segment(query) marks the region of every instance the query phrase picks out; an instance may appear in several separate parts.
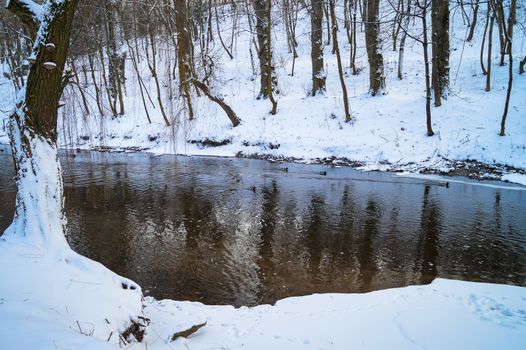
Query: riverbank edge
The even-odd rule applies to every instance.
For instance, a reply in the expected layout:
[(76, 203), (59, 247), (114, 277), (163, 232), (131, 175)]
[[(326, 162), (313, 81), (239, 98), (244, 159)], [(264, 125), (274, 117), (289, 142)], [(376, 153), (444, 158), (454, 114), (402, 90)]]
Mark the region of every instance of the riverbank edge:
[[(239, 151), (233, 156), (202, 153), (198, 154), (174, 153), (160, 153), (151, 148), (133, 147), (92, 146), (88, 147), (76, 148), (75, 150), (117, 153), (137, 153), (157, 155), (167, 155), (228, 158), (241, 158), (263, 160), (273, 163), (290, 163), (310, 165), (323, 165), (333, 167), (348, 167), (363, 171), (381, 171), (393, 173), (400, 173), (405, 172), (428, 175), (436, 175), (448, 177), (463, 177), (479, 181), (495, 181), (512, 182), (502, 178), (506, 175), (515, 174), (526, 176), (526, 169), (518, 168), (502, 164), (490, 164), (471, 159), (453, 160), (438, 156), (433, 160), (429, 160), (425, 162), (395, 163), (384, 161), (375, 163), (334, 156), (322, 158), (314, 158), (290, 157), (258, 152), (254, 153)], [(204, 145), (201, 149), (222, 147), (222, 145)], [(63, 148), (67, 151), (74, 151), (70, 148)], [(190, 141), (187, 143), (196, 143)]]
[[(524, 182), (514, 182), (504, 178), (506, 175), (515, 174), (523, 176), (526, 182), (526, 169), (518, 168), (499, 163), (491, 164), (471, 159), (457, 160), (448, 159), (438, 155), (435, 159), (423, 162), (395, 163), (384, 161), (374, 163), (361, 160), (356, 160), (345, 157), (338, 157), (334, 156), (322, 158), (312, 158), (290, 157), (257, 152), (253, 153), (240, 151), (233, 155), (219, 155), (205, 152), (198, 154), (158, 152), (154, 149), (146, 147), (136, 147), (86, 146), (74, 148), (62, 147), (60, 151), (71, 152), (88, 151), (104, 153), (131, 153), (160, 156), (167, 155), (194, 157), (241, 158), (267, 161), (273, 163), (291, 163), (309, 165), (323, 165), (331, 167), (347, 167), (362, 171), (380, 171), (392, 173), (408, 173), (428, 175), (437, 175), (447, 177), (462, 177), (478, 181), (500, 181), (508, 183), (514, 183), (525, 186)], [(222, 144), (202, 144), (201, 149), (222, 147)], [(10, 147), (8, 143), (0, 143), (0, 146)], [(191, 144), (196, 142), (187, 141)]]

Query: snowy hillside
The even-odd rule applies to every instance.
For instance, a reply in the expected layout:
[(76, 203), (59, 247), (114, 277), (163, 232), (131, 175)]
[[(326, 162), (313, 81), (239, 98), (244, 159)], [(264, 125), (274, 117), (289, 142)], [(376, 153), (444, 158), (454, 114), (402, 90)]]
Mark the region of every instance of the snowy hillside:
[[(169, 99), (172, 89), (163, 89), (163, 94), (173, 126), (165, 127), (154, 96), (155, 85), (143, 58), (139, 69), (152, 98), (148, 105), (152, 123), (148, 123), (141, 98), (138, 83), (131, 63), (126, 65), (126, 84), (125, 115), (112, 119), (107, 112), (102, 118), (96, 114), (93, 88), (86, 87), (91, 113), (85, 116), (76, 87), (71, 87), (66, 92), (65, 120), (60, 142), (63, 147), (141, 149), (156, 153), (175, 153), (188, 155), (251, 156), (317, 161), (338, 158), (365, 165), (367, 169), (404, 169), (413, 171), (426, 168), (448, 171), (455, 167), (450, 161), (473, 160), (491, 165), (498, 164), (526, 170), (526, 76), (520, 76), (516, 70), (505, 137), (499, 137), (498, 133), (505, 100), (508, 68), (498, 66), (498, 50), (494, 50), (492, 92), (484, 92), (485, 77), (481, 72), (479, 61), (483, 22), (477, 26), (474, 41), (465, 44), (467, 29), (459, 11), (451, 10), (451, 94), (439, 109), (432, 106), (434, 137), (427, 137), (425, 133), (425, 90), (422, 45), (408, 38), (404, 63), (404, 80), (399, 80), (396, 75), (398, 52), (392, 51), (389, 30), (384, 30), (384, 59), (386, 66), (386, 92), (384, 96), (371, 97), (368, 93), (368, 68), (363, 32), (359, 32), (357, 63), (361, 73), (352, 76), (349, 66), (349, 47), (344, 29), (340, 29), (339, 36), (353, 121), (345, 124), (335, 56), (331, 52), (331, 46), (325, 46), (324, 57), (327, 75), (327, 93), (323, 96), (307, 97), (311, 82), (310, 49), (310, 21), (307, 11), (300, 11), (297, 32), (299, 56), (296, 61), (294, 76), (290, 75), (292, 67), (292, 54), (288, 52), (283, 24), (279, 19), (274, 22), (274, 62), (277, 70), (279, 90), (277, 115), (270, 115), (270, 101), (257, 99), (259, 78), (252, 75), (250, 52), (251, 39), (245, 15), (240, 17), (231, 61), (217, 42), (212, 49), (215, 71), (211, 86), (215, 94), (222, 95), (242, 120), (242, 125), (233, 128), (223, 112), (205, 96), (193, 96), (196, 118), (190, 122), (182, 110), (182, 98)], [(518, 27), (514, 39), (515, 57), (524, 57), (526, 35)], [(172, 57), (160, 53), (158, 65), (161, 72)], [(225, 21), (221, 23), (224, 36), (230, 35), (230, 23)], [(2, 111), (8, 110), (12, 98), (4, 98)], [(418, 21), (411, 30), (412, 35), (420, 35)], [(7, 83), (1, 82), (5, 97)], [(0, 138), (7, 143), (6, 136)]]

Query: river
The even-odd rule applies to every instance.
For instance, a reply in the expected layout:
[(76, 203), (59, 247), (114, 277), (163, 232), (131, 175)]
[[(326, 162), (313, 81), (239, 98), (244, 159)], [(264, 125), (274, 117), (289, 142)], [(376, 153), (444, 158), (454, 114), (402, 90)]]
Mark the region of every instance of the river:
[[(147, 296), (183, 300), (195, 300), (210, 304), (254, 305), (274, 302), (283, 297), (326, 292), (363, 292), (408, 285), (430, 283), (435, 277), (512, 284), (526, 287), (526, 188), (496, 182), (454, 181), (402, 177), (392, 173), (363, 172), (352, 169), (317, 165), (281, 164), (258, 160), (230, 158), (163, 156), (141, 154), (82, 152), (62, 153), (68, 226), (68, 240), (73, 249), (138, 282)], [(0, 233), (6, 228), (12, 219), (16, 189), (11, 157), (6, 146), (0, 146)]]

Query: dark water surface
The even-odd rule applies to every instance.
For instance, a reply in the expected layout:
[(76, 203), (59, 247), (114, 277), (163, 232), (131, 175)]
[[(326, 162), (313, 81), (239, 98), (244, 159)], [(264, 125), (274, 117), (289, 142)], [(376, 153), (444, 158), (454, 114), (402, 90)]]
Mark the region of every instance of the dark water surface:
[[(393, 174), (376, 172), (363, 173), (347, 168), (333, 168), (313, 165), (275, 164), (258, 160), (80, 152), (73, 158), (71, 154), (62, 156), (70, 244), (78, 252), (101, 262), (113, 270), (138, 282), (146, 293), (157, 298), (188, 299), (215, 304), (252, 305), (273, 302), (283, 297), (321, 292), (363, 292), (412, 284), (428, 283), (436, 277), (503, 283), (526, 286), (526, 191), (514, 190), (499, 182), (500, 188), (485, 187), (467, 183), (450, 183), (448, 188), (435, 181), (399, 177)], [(0, 233), (11, 223), (14, 207), (15, 188), (11, 159), (5, 147), (0, 149)]]

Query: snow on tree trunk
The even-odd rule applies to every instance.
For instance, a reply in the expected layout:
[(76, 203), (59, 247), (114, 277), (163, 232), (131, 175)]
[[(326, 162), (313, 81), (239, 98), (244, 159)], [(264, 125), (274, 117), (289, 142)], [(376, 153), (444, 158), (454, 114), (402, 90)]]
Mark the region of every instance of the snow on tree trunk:
[(77, 0), (49, 0), (41, 5), (31, 0), (11, 0), (6, 3), (6, 8), (17, 16), (27, 27), (30, 34), (35, 41), (30, 59), (32, 63), (25, 87), (19, 94), (14, 113), (11, 115), (9, 132), (16, 172), (17, 191), (15, 216), (13, 222), (3, 235), (4, 240), (22, 239), (33, 244), (48, 247), (52, 246), (69, 249), (65, 236), (65, 218), (63, 212), (63, 196), (62, 177), (56, 145), (58, 108), (61, 95), (68, 78), (68, 72), (63, 72), (68, 50), (72, 22)]
[[(78, 329), (82, 335), (89, 335), (114, 345), (142, 339), (147, 321), (142, 316), (142, 291), (135, 283), (117, 275), (99, 264), (72, 251), (68, 245), (65, 235), (66, 222), (63, 210), (63, 182), (56, 144), (58, 107), (60, 97), (70, 75), (64, 71), (74, 13), (78, 0), (47, 0), (42, 6), (31, 0), (9, 0), (5, 7), (26, 24), (34, 43), (31, 59), (32, 63), (25, 88), (21, 90), (13, 113), (10, 119), (9, 133), (17, 177), (16, 207), (14, 220), (2, 237), (3, 241), (16, 242), (16, 250), (12, 244), (0, 244), (3, 254), (22, 256), (23, 264), (17, 264), (9, 271), (24, 274), (26, 278), (11, 278), (10, 287), (1, 291), (9, 296), (18, 293), (28, 299), (26, 304), (44, 310), (53, 310), (62, 324), (70, 330)], [(20, 308), (22, 317), (29, 318), (32, 308)], [(25, 256), (36, 252), (42, 252), (37, 259), (24, 259)], [(73, 277), (86, 282), (73, 284)], [(51, 338), (43, 334), (43, 341), (49, 342)], [(54, 347), (59, 347), (52, 338)], [(41, 346), (51, 348), (51, 344)]]
[(21, 130), (17, 122), (13, 122), (10, 127), (13, 155), (17, 168), (17, 189), (15, 216), (13, 222), (5, 232), (3, 236), (5, 240), (25, 239), (36, 245), (43, 246), (68, 247), (65, 237), (65, 225), (66, 221), (63, 212), (63, 195), (62, 174), (56, 146), (43, 137), (32, 135), (26, 130)]

